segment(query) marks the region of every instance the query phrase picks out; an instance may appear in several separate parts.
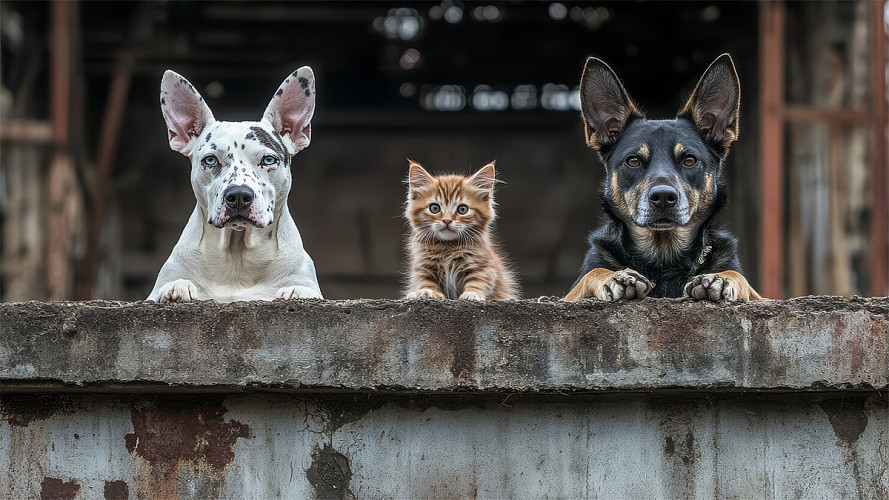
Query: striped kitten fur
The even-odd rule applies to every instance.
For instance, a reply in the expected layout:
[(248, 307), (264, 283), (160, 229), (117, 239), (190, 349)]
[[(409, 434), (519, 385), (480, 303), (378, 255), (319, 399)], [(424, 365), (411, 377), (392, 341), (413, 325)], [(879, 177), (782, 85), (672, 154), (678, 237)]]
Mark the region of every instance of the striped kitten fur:
[(495, 175), (494, 161), (484, 166), (471, 176), (450, 175), (432, 176), (418, 163), (410, 161), (409, 172), (409, 187), (405, 215), (412, 228), (407, 242), (410, 264), (406, 299), (431, 298), (464, 299), (482, 301), (516, 299), (519, 295), (515, 276), (505, 263), (500, 248), (491, 235), (490, 226), (495, 217), (495, 204), (493, 198)]

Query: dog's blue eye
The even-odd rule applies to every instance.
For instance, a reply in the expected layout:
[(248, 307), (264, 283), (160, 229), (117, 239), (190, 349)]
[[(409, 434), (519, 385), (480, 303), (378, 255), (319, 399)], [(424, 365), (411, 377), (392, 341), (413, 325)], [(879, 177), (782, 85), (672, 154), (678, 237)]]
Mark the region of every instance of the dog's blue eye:
[(692, 167), (696, 165), (698, 161), (693, 155), (686, 155), (683, 159), (682, 164), (686, 167)]
[(638, 156), (633, 155), (635, 156), (629, 156), (625, 161), (626, 165), (632, 168), (636, 168), (640, 167), (642, 163)]
[(261, 164), (264, 166), (268, 166), (275, 165), (279, 162), (278, 158), (275, 157), (271, 155), (266, 155), (261, 159)]
[(441, 210), (440, 205), (434, 203), (429, 206), (429, 211), (433, 214), (438, 214)]
[(467, 213), (469, 209), (468, 205), (462, 204), (457, 207), (457, 213), (463, 215)]
[(218, 165), (218, 159), (213, 155), (208, 155), (203, 158), (201, 162), (204, 167), (214, 167)]

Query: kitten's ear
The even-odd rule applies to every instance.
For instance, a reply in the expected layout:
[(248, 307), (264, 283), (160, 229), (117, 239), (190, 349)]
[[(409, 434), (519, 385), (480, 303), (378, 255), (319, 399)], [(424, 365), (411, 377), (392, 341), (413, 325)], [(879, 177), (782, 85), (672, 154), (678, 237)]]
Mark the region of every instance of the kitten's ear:
[(193, 140), (200, 135), (207, 125), (215, 121), (212, 113), (198, 92), (189, 81), (174, 71), (167, 70), (164, 74), (161, 84), (160, 102), (162, 111), (168, 131), (170, 148), (187, 156), (190, 155), (194, 145)]
[(580, 85), (581, 110), (585, 125), (585, 133), (587, 145), (592, 148), (598, 150), (603, 146), (615, 142), (622, 133), (631, 117), (643, 117), (642, 113), (636, 108), (624, 87), (612, 69), (604, 62), (591, 56), (586, 62)]
[(684, 108), (679, 111), (678, 116), (685, 116), (691, 119), (700, 134), (710, 140), (721, 144), (725, 150), (738, 138), (738, 129), (740, 105), (740, 88), (739, 79), (731, 57), (727, 54), (722, 54), (710, 65), (701, 78)]
[(316, 96), (314, 75), (312, 69), (307, 66), (303, 66), (293, 73), (281, 84), (269, 103), (263, 116), (281, 136), (290, 155), (294, 155), (309, 145), (311, 140), (311, 127), (310, 123), (314, 113)]
[(472, 185), (478, 188), (490, 191), (492, 190), (495, 182), (495, 166), (496, 160), (486, 165), (481, 168), (474, 174), (469, 179)]
[(433, 178), (419, 163), (409, 160), (409, 177), (408, 175), (409, 186), (411, 190), (416, 190), (425, 188), (432, 184)]

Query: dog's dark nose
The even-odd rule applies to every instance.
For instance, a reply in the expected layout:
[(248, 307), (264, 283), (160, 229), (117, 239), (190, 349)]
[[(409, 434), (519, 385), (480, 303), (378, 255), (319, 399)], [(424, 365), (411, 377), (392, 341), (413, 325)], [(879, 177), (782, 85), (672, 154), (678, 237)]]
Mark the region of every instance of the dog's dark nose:
[(249, 187), (241, 185), (242, 186), (232, 186), (226, 189), (224, 193), (224, 197), (227, 207), (233, 210), (242, 210), (250, 207), (255, 195), (253, 191)]
[(664, 185), (653, 187), (649, 192), (649, 198), (652, 206), (658, 208), (671, 208), (675, 206), (678, 200), (678, 193), (675, 188)]

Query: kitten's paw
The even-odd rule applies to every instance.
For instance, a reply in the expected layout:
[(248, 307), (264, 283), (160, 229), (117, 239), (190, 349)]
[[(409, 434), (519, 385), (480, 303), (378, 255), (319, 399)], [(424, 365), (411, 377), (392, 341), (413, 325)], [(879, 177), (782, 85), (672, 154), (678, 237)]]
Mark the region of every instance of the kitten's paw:
[(749, 284), (744, 276), (734, 271), (725, 271), (717, 273), (704, 274), (693, 277), (684, 287), (683, 295), (694, 300), (707, 300), (716, 302), (723, 301), (727, 302), (757, 300), (762, 298)]
[(606, 301), (641, 299), (645, 298), (654, 287), (654, 283), (632, 269), (627, 269), (620, 271), (612, 271), (602, 268), (596, 268), (586, 274), (563, 300), (570, 301), (576, 301), (586, 298), (594, 297)]
[(179, 279), (164, 285), (159, 291), (158, 298), (158, 303), (171, 302), (188, 302), (194, 300), (199, 300), (197, 289), (193, 282), (183, 279)]
[(280, 288), (276, 293), (275, 300), (288, 300), (300, 298), (324, 298), (318, 291), (308, 287), (294, 285), (296, 286), (289, 286)]
[(404, 298), (408, 300), (427, 299), (443, 299), (446, 297), (441, 292), (430, 288), (425, 288), (409, 293)]
[(459, 299), (463, 300), (480, 301), (484, 301), (485, 299), (480, 295), (476, 293), (470, 292), (464, 292), (464, 293), (460, 295)]

